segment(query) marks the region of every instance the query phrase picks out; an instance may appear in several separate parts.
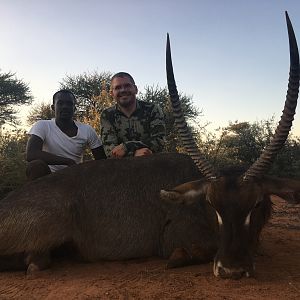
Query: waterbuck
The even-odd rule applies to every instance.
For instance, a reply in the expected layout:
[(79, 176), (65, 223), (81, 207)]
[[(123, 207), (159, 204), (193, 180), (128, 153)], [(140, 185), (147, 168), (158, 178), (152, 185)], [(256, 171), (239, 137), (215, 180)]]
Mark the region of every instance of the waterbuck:
[[(169, 202), (179, 203), (189, 205), (199, 202), (208, 210), (212, 210), (217, 218), (218, 228), (218, 249), (215, 254), (213, 271), (216, 276), (238, 278), (245, 274), (250, 277), (254, 270), (252, 258), (259, 236), (260, 232), (270, 215), (271, 209), (270, 195), (274, 194), (295, 202), (300, 200), (300, 180), (294, 180), (273, 178), (264, 174), (272, 163), (277, 153), (282, 147), (289, 133), (294, 116), (297, 103), (299, 88), (299, 57), (297, 44), (291, 22), (286, 11), (290, 50), (290, 74), (287, 95), (283, 112), (274, 136), (269, 144), (257, 160), (247, 171), (236, 174), (232, 171), (226, 174), (216, 172), (199, 151), (189, 131), (182, 114), (172, 66), (169, 36), (167, 38), (167, 55), (166, 59), (168, 86), (178, 129), (184, 145), (205, 178), (195, 181), (182, 184), (169, 191), (161, 190), (161, 197)], [(189, 258), (191, 256), (189, 252), (181, 249), (182, 256)]]
[(288, 29), (290, 40), (291, 68), (288, 94), (282, 119), (273, 140), (257, 162), (245, 173), (238, 177), (234, 174), (217, 174), (197, 149), (183, 119), (173, 74), (169, 42), (167, 44), (167, 68), (168, 84), (176, 122), (183, 142), (191, 157), (183, 154), (162, 153), (140, 158), (112, 159), (101, 161), (94, 161), (71, 167), (28, 183), (0, 201), (0, 269), (25, 268), (30, 272), (48, 267), (50, 252), (64, 244), (72, 244), (82, 259), (87, 261), (108, 260), (119, 260), (142, 257), (158, 256), (168, 258), (168, 267), (176, 267), (188, 264), (205, 262), (215, 259), (214, 274), (218, 276), (237, 278), (245, 274), (250, 276), (253, 272), (252, 252), (262, 228), (268, 218), (271, 209), (270, 194), (284, 194), (295, 195), (300, 192), (300, 181), (266, 177), (262, 175), (287, 137), (295, 111), (299, 85), (299, 63), (297, 47), (291, 24), (287, 16)]

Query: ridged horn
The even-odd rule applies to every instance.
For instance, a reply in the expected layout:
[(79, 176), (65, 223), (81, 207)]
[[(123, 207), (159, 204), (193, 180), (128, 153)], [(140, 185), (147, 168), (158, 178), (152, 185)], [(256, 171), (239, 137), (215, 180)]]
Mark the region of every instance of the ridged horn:
[(265, 148), (260, 156), (257, 160), (245, 173), (243, 179), (248, 180), (252, 178), (261, 176), (270, 166), (274, 160), (277, 153), (283, 146), (288, 136), (294, 117), (297, 104), (298, 95), (299, 89), (299, 56), (297, 43), (292, 25), (287, 12), (285, 12), (288, 32), (289, 39), (290, 55), (290, 67), (289, 80), (287, 94), (283, 112), (281, 119), (276, 129), (274, 136), (271, 141), (269, 145)]
[(175, 123), (179, 133), (182, 142), (184, 147), (195, 163), (202, 174), (208, 179), (213, 179), (217, 177), (217, 175), (208, 161), (204, 157), (200, 152), (192, 135), (188, 127), (185, 119), (183, 113), (182, 108), (177, 89), (173, 69), (172, 62), (170, 45), (169, 34), (167, 34), (166, 57), (166, 67), (168, 88), (174, 115)]

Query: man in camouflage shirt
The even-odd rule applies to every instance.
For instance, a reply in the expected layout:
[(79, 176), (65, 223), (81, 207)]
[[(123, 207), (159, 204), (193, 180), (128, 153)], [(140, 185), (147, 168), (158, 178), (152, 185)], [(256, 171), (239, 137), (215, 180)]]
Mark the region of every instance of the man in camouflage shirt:
[(161, 110), (157, 105), (136, 100), (138, 90), (133, 78), (129, 73), (121, 72), (114, 75), (111, 80), (111, 94), (117, 104), (103, 111), (101, 117), (101, 137), (105, 152), (108, 157), (115, 157), (119, 158), (127, 156), (143, 156), (162, 151), (164, 147), (165, 127), (165, 123), (163, 114)]

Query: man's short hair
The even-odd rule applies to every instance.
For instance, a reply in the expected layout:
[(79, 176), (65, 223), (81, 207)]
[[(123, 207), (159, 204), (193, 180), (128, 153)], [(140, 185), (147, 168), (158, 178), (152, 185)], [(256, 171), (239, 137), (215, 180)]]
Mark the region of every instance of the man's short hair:
[(59, 94), (64, 93), (62, 94), (67, 94), (71, 95), (74, 99), (74, 105), (76, 102), (76, 98), (74, 94), (69, 90), (65, 89), (61, 89), (63, 90), (60, 90), (54, 93), (53, 98), (53, 104), (55, 103), (55, 99), (58, 95)]
[(132, 84), (133, 83), (135, 86), (135, 82), (133, 78), (129, 73), (125, 72), (119, 72), (115, 74), (114, 74), (111, 79), (111, 83), (113, 80), (113, 79), (118, 77), (125, 78), (129, 78)]

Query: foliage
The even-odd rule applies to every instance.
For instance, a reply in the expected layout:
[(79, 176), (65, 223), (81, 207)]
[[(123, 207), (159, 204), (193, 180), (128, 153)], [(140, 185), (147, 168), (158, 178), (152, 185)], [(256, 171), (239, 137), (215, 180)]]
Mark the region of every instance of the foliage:
[(113, 105), (113, 100), (109, 93), (109, 90), (105, 87), (106, 82), (102, 82), (102, 88), (100, 93), (98, 96), (94, 96), (92, 97), (93, 105), (94, 106), (90, 107), (86, 114), (83, 116), (82, 121), (90, 125), (95, 129), (98, 134), (100, 134), (100, 124), (101, 114), (103, 110)]
[(31, 103), (33, 98), (31, 94), (29, 86), (22, 80), (16, 78), (14, 73), (9, 72), (7, 73), (0, 73), (0, 126), (6, 123), (16, 123), (16, 118), (15, 114), (17, 111), (15, 106), (18, 105), (27, 104)]
[[(83, 111), (79, 113), (77, 107), (76, 105), (75, 119), (87, 124), (91, 125), (99, 134), (100, 132), (100, 119), (101, 113), (104, 109), (109, 107), (113, 105), (113, 101), (108, 91), (104, 88), (98, 96), (92, 96), (91, 101), (92, 104), (88, 107), (86, 107), (84, 113)], [(36, 104), (29, 113), (27, 119), (27, 123), (32, 126), (36, 121), (41, 120), (45, 120), (53, 118), (54, 114), (51, 108), (50, 104), (43, 103), (39, 104)]]
[(77, 75), (67, 75), (60, 83), (60, 89), (67, 89), (71, 91), (76, 95), (77, 103), (76, 102), (77, 111), (76, 115), (79, 120), (85, 120), (83, 119), (96, 111), (100, 113), (105, 105), (103, 107), (99, 102), (99, 98), (102, 94), (104, 90), (108, 96), (109, 94), (111, 72), (103, 72), (99, 73), (95, 71), (91, 73), (85, 73)]
[(1, 134), (0, 132), (0, 199), (4, 197), (7, 193), (15, 189), (21, 185), (25, 182), (25, 170), (26, 166), (25, 159), (25, 153), (27, 137), (25, 133), (19, 130), (13, 130), (15, 131), (8, 132)]
[(271, 174), (278, 175), (284, 177), (296, 177), (300, 178), (300, 137), (295, 137), (297, 138), (289, 138), (286, 142), (283, 148), (278, 154), (274, 164), (273, 163), (272, 168), (270, 171)]
[[(227, 127), (223, 128), (218, 136), (212, 134), (204, 141), (198, 138), (198, 142), (200, 149), (206, 149), (202, 151), (208, 154), (211, 161), (220, 168), (227, 166), (242, 165), (248, 167), (254, 163), (260, 155), (263, 150), (269, 143), (275, 131), (275, 123), (273, 118), (271, 119), (253, 123), (241, 122), (230, 123)], [(284, 146), (278, 154), (269, 172), (270, 173), (278, 176), (293, 177), (300, 176), (300, 139), (289, 136)]]
[[(111, 73), (107, 72), (97, 73), (96, 71), (92, 73), (84, 73), (79, 75), (71, 76), (70, 75), (63, 79), (60, 84), (60, 88), (69, 89), (77, 96), (77, 105), (76, 119), (89, 124), (99, 133), (100, 129), (100, 120), (101, 112), (115, 103), (109, 93), (110, 89), (110, 81)], [(180, 143), (180, 140), (174, 124), (174, 119), (167, 89), (156, 86), (146, 86), (143, 92), (139, 92), (138, 98), (143, 101), (156, 103), (161, 107), (165, 115), (167, 132), (166, 141), (166, 151), (172, 152), (177, 151), (184, 151)], [(185, 117), (191, 122), (196, 120), (200, 113), (192, 104), (192, 97), (180, 94), (180, 97)], [(51, 106), (42, 105), (34, 107), (28, 118), (30, 124), (31, 124), (40, 119), (48, 119), (50, 115), (49, 111)], [(198, 130), (194, 130), (194, 126), (190, 126), (191, 131), (196, 135)]]
[[(144, 92), (139, 94), (139, 99), (146, 102), (150, 102), (155, 103), (161, 107), (163, 111), (165, 116), (166, 126), (166, 145), (165, 150), (168, 152), (175, 152), (177, 151), (184, 152), (184, 149), (182, 147), (178, 133), (176, 129), (172, 109), (171, 103), (169, 98), (169, 94), (167, 88), (161, 88), (157, 86), (146, 86)], [(185, 118), (189, 121), (195, 121), (200, 114), (200, 112), (193, 106), (192, 101), (192, 97), (180, 94), (179, 97), (182, 104), (182, 107)], [(192, 133), (196, 135), (196, 130), (191, 126), (189, 126)]]
[(33, 106), (27, 117), (27, 122), (29, 125), (33, 125), (36, 122), (40, 120), (48, 120), (54, 117), (54, 114), (52, 109), (51, 108), (51, 104), (42, 103), (38, 103), (34, 106)]

